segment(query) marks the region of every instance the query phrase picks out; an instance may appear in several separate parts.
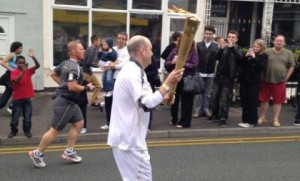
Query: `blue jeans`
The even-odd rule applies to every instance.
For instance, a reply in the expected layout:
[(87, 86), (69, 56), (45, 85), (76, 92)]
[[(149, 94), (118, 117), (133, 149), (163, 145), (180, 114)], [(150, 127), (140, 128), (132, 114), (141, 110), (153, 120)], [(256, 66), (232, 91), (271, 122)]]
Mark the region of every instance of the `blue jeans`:
[(110, 70), (105, 71), (102, 76), (103, 86), (103, 91), (106, 92), (112, 91), (114, 86), (114, 81), (113, 77), (114, 73), (114, 70), (108, 69)]
[(3, 74), (0, 78), (0, 85), (1, 85), (5, 86), (5, 90), (1, 97), (0, 98), (0, 109), (2, 109), (6, 105), (10, 98), (13, 92), (11, 85), (10, 76), (10, 71), (6, 71), (5, 74)]
[(203, 93), (197, 96), (196, 97), (196, 103), (194, 112), (197, 113), (201, 114), (205, 113), (209, 113), (210, 111), (209, 109), (211, 101), (211, 97), (213, 82), (214, 78), (212, 77), (202, 77), (204, 81), (205, 85), (205, 89)]
[(29, 132), (30, 132), (31, 128), (32, 106), (30, 97), (25, 99), (15, 100), (13, 101), (12, 112), (12, 117), (10, 125), (11, 127), (11, 132), (16, 133), (18, 132), (18, 128), (19, 118), (22, 111), (23, 119), (23, 129), (24, 133)]

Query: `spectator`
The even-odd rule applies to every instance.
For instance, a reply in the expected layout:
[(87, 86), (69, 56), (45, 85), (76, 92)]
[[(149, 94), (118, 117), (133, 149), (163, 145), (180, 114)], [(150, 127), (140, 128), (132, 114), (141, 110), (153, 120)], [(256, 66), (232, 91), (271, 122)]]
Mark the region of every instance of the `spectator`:
[[(151, 63), (145, 70), (148, 82), (150, 83), (151, 88), (154, 93), (155, 91), (155, 87), (160, 87), (161, 85), (161, 83), (158, 74), (157, 61), (156, 63), (155, 59), (153, 55), (151, 58)], [(151, 129), (152, 122), (153, 116), (153, 110), (150, 110), (150, 115), (148, 129)]]
[(117, 53), (113, 48), (113, 40), (110, 38), (105, 38), (101, 43), (101, 47), (99, 52), (98, 55), (99, 63), (101, 67), (103, 70), (102, 79), (104, 96), (107, 97), (111, 97), (112, 95), (113, 88), (114, 82), (113, 76), (114, 72), (114, 69), (110, 69), (109, 66), (110, 62), (115, 62), (117, 59)]
[(198, 59), (199, 63), (198, 64), (197, 71), (204, 81), (205, 88), (204, 93), (197, 96), (196, 97), (196, 103), (193, 116), (195, 118), (199, 117), (201, 115), (205, 115), (203, 116), (209, 117), (211, 116), (209, 108), (212, 88), (214, 76), (214, 72), (216, 63), (216, 57), (218, 50), (218, 44), (214, 42), (213, 41), (213, 36), (215, 32), (215, 28), (212, 26), (206, 26), (204, 30), (204, 37), (203, 41), (197, 43), (197, 47)]
[[(191, 125), (193, 102), (194, 95), (189, 93), (185, 93), (183, 90), (183, 80), (181, 80), (178, 84), (176, 90), (175, 102), (174, 103), (171, 107), (171, 115), (172, 119), (169, 124), (172, 125), (176, 125), (177, 128), (189, 128)], [(184, 66), (185, 70), (184, 69), (183, 77), (185, 77), (189, 75), (194, 75), (196, 74), (196, 70), (198, 63), (198, 59), (197, 52), (195, 47), (195, 43), (193, 42), (185, 62)], [(170, 54), (165, 63), (165, 68), (170, 71), (172, 71), (175, 67), (179, 50), (180, 42), (177, 47), (172, 50)], [(178, 119), (179, 107), (179, 103), (181, 100), (181, 112), (180, 110), (181, 115), (180, 120)]]
[(249, 48), (244, 57), (238, 62), (240, 66), (240, 73), (239, 77), (240, 83), (240, 90), (242, 110), (242, 122), (237, 125), (244, 128), (248, 128), (252, 127), (257, 124), (258, 116), (258, 111), (257, 109), (259, 92), (262, 76), (266, 69), (267, 65), (268, 56), (263, 52), (266, 48), (266, 44), (262, 39), (258, 39), (254, 41), (252, 48)]
[(291, 51), (284, 48), (285, 42), (285, 37), (282, 35), (277, 35), (273, 41), (274, 47), (266, 49), (265, 52), (268, 56), (268, 64), (264, 79), (263, 79), (259, 96), (259, 98), (262, 103), (260, 116), (258, 120), (258, 124), (262, 124), (267, 122), (266, 115), (269, 106), (269, 102), (271, 95), (273, 98), (273, 109), (274, 115), (272, 123), (274, 127), (279, 127), (280, 125), (279, 117), (281, 109), (281, 104), (286, 101), (286, 83), (289, 79), (294, 69), (295, 63), (293, 54)]
[[(183, 33), (177, 32), (176, 31), (172, 34), (171, 39), (171, 43), (166, 47), (161, 55), (161, 58), (165, 60), (166, 61), (172, 50), (177, 47), (180, 41), (182, 34)], [(169, 72), (169, 70), (166, 70), (164, 67), (163, 72), (163, 79), (164, 81), (167, 76)]]
[(11, 132), (8, 136), (9, 139), (17, 135), (18, 131), (18, 124), (21, 111), (23, 116), (23, 129), (24, 133), (27, 138), (32, 138), (31, 129), (31, 120), (32, 110), (31, 97), (34, 97), (34, 91), (32, 82), (31, 77), (40, 66), (40, 65), (35, 56), (34, 52), (30, 49), (28, 54), (33, 60), (36, 66), (28, 68), (28, 64), (26, 62), (24, 57), (19, 55), (16, 60), (17, 69), (11, 71), (11, 79), (13, 91), (13, 96), (12, 117), (10, 125), (11, 127)]
[[(13, 92), (10, 77), (10, 72), (18, 67), (17, 66), (15, 62), (16, 62), (17, 56), (21, 54), (23, 50), (23, 46), (21, 42), (15, 41), (17, 42), (13, 42), (10, 47), (10, 54), (6, 56), (0, 64), (5, 68), (8, 70), (1, 76), (0, 81), (0, 85), (1, 85), (5, 86), (5, 90), (1, 97), (0, 98), (0, 109), (1, 109), (6, 105), (10, 98)], [(8, 112), (12, 113), (11, 106), (10, 104), (7, 110), (8, 110)]]
[(162, 54), (161, 53), (161, 58), (165, 60), (167, 60), (168, 57), (173, 49), (177, 47), (181, 38), (182, 34), (183, 33), (178, 32), (174, 32), (171, 37), (172, 41), (164, 50)]
[(214, 82), (212, 94), (212, 115), (207, 120), (207, 122), (213, 122), (219, 119), (219, 127), (227, 127), (227, 122), (229, 110), (230, 95), (231, 95), (233, 89), (234, 81), (236, 74), (237, 61), (242, 58), (241, 48), (236, 44), (238, 40), (239, 35), (237, 31), (232, 30), (228, 32), (228, 39), (225, 39), (225, 43), (220, 45), (221, 48), (217, 55), (217, 60), (219, 60), (218, 67), (217, 65), (216, 75), (214, 79)]
[(99, 107), (98, 98), (100, 94), (100, 90), (102, 89), (102, 85), (99, 81), (95, 74), (92, 71), (92, 67), (97, 68), (99, 67), (98, 62), (98, 54), (100, 46), (101, 41), (99, 37), (95, 35), (94, 34), (91, 38), (91, 41), (92, 45), (87, 48), (85, 55), (84, 60), (82, 64), (82, 69), (84, 78), (87, 82), (91, 82), (95, 87), (91, 99), (91, 106), (95, 107)]
[[(81, 128), (80, 133), (83, 134), (87, 133), (88, 129), (87, 131), (87, 109), (88, 101), (87, 90), (85, 90), (80, 92), (80, 96), (78, 104), (83, 116), (83, 122), (84, 120), (83, 128)], [(84, 79), (83, 83), (81, 84), (84, 86), (85, 86), (89, 83)]]
[[(129, 57), (130, 57), (127, 49), (126, 44), (128, 37), (128, 36), (126, 32), (119, 32), (117, 36), (117, 45), (113, 47), (116, 50), (117, 54), (117, 61), (115, 62), (110, 62), (109, 64), (109, 68), (115, 70), (114, 75), (114, 83), (120, 71), (125, 64), (129, 61)], [(106, 118), (107, 124), (104, 125), (100, 127), (101, 129), (105, 130), (109, 129), (110, 119), (111, 115), (111, 111), (113, 96), (107, 97), (109, 96), (105, 96), (104, 99), (105, 110), (106, 114)]]

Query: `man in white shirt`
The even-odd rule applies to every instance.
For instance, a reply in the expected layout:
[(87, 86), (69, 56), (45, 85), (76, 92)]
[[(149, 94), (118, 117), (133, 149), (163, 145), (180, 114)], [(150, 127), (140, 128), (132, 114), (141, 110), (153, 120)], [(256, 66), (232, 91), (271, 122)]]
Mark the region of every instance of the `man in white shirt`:
[(182, 77), (183, 69), (171, 72), (164, 83), (157, 91), (153, 93), (145, 74), (144, 69), (151, 63), (152, 47), (150, 40), (143, 36), (137, 35), (130, 39), (127, 47), (131, 58), (129, 62), (124, 65), (115, 83), (110, 126), (108, 137), (108, 145), (112, 146), (113, 152), (117, 166), (124, 181), (141, 180), (152, 180), (151, 166), (146, 141), (146, 137), (150, 114), (149, 111), (159, 104), (167, 95), (170, 86), (178, 82)]
[[(126, 62), (128, 62), (130, 57), (127, 49), (126, 44), (128, 36), (126, 32), (119, 32), (117, 38), (117, 46), (114, 46), (113, 49), (116, 50), (117, 54), (117, 60), (114, 62), (110, 62), (109, 65), (110, 68), (115, 70), (114, 73), (114, 79), (115, 81), (120, 71)], [(105, 97), (104, 95), (104, 103), (105, 107), (106, 117), (107, 124), (104, 125), (99, 128), (105, 130), (109, 129), (110, 120), (111, 114), (111, 109), (112, 105), (113, 95), (108, 96), (107, 94)]]

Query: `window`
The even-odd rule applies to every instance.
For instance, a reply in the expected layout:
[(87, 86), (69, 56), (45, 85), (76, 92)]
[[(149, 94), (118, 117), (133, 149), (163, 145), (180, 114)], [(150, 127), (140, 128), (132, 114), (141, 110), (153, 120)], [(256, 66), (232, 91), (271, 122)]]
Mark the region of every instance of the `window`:
[(184, 14), (189, 13), (196, 13), (197, 1), (198, 0), (169, 0), (168, 7), (168, 12), (171, 13), (180, 13)]
[(55, 0), (56, 5), (57, 4), (70, 5), (88, 6), (87, 5), (87, 0)]
[(93, 8), (111, 9), (126, 10), (127, 8), (127, 0), (93, 0)]
[(0, 33), (5, 33), (4, 29), (0, 26)]
[(212, 2), (211, 13), (211, 17), (220, 17), (225, 18), (227, 13), (227, 1), (223, 2), (225, 1), (219, 0), (215, 0), (213, 1)]
[(272, 29), (272, 33), (273, 39), (275, 35), (280, 34), (284, 35), (286, 39), (287, 48), (292, 49), (300, 49), (300, 33), (299, 29), (300, 13), (300, 4), (291, 4), (285, 3), (287, 4), (279, 3), (275, 3), (274, 6)]
[(92, 32), (100, 37), (100, 38), (111, 37), (115, 39), (118, 33), (122, 31), (126, 31), (126, 13), (118, 13), (100, 12), (93, 12), (92, 17)]
[(54, 51), (53, 49), (54, 56), (53, 54), (54, 60), (54, 66), (58, 65), (67, 58), (67, 52), (66, 47), (68, 42), (74, 40), (80, 40), (84, 47), (86, 48), (88, 44), (88, 12), (84, 11), (65, 10), (55, 9), (53, 11), (53, 45)]
[(162, 0), (150, 0), (152, 1), (146, 0), (132, 0), (132, 8), (135, 9), (139, 9), (156, 10), (161, 10), (162, 8), (161, 9), (162, 4)]
[(152, 52), (153, 51), (154, 58), (158, 61), (160, 60), (161, 39), (162, 21), (162, 17), (161, 15), (153, 14), (131, 14), (130, 17), (130, 35), (131, 37), (135, 35), (141, 35), (145, 36), (149, 38), (153, 46)]

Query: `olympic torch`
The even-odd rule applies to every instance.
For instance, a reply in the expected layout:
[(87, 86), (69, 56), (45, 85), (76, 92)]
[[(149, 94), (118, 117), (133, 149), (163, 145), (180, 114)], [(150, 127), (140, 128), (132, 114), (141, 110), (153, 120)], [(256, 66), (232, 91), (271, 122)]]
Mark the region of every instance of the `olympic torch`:
[[(177, 59), (176, 63), (175, 70), (179, 70), (179, 69), (183, 68), (184, 65), (188, 54), (191, 48), (195, 35), (200, 24), (200, 23), (199, 19), (193, 16), (188, 16), (185, 21), (184, 28), (182, 36)], [(175, 92), (177, 85), (176, 83), (175, 85), (171, 86), (169, 96), (169, 98), (165, 100), (167, 102), (165, 103), (171, 104), (174, 100)]]

